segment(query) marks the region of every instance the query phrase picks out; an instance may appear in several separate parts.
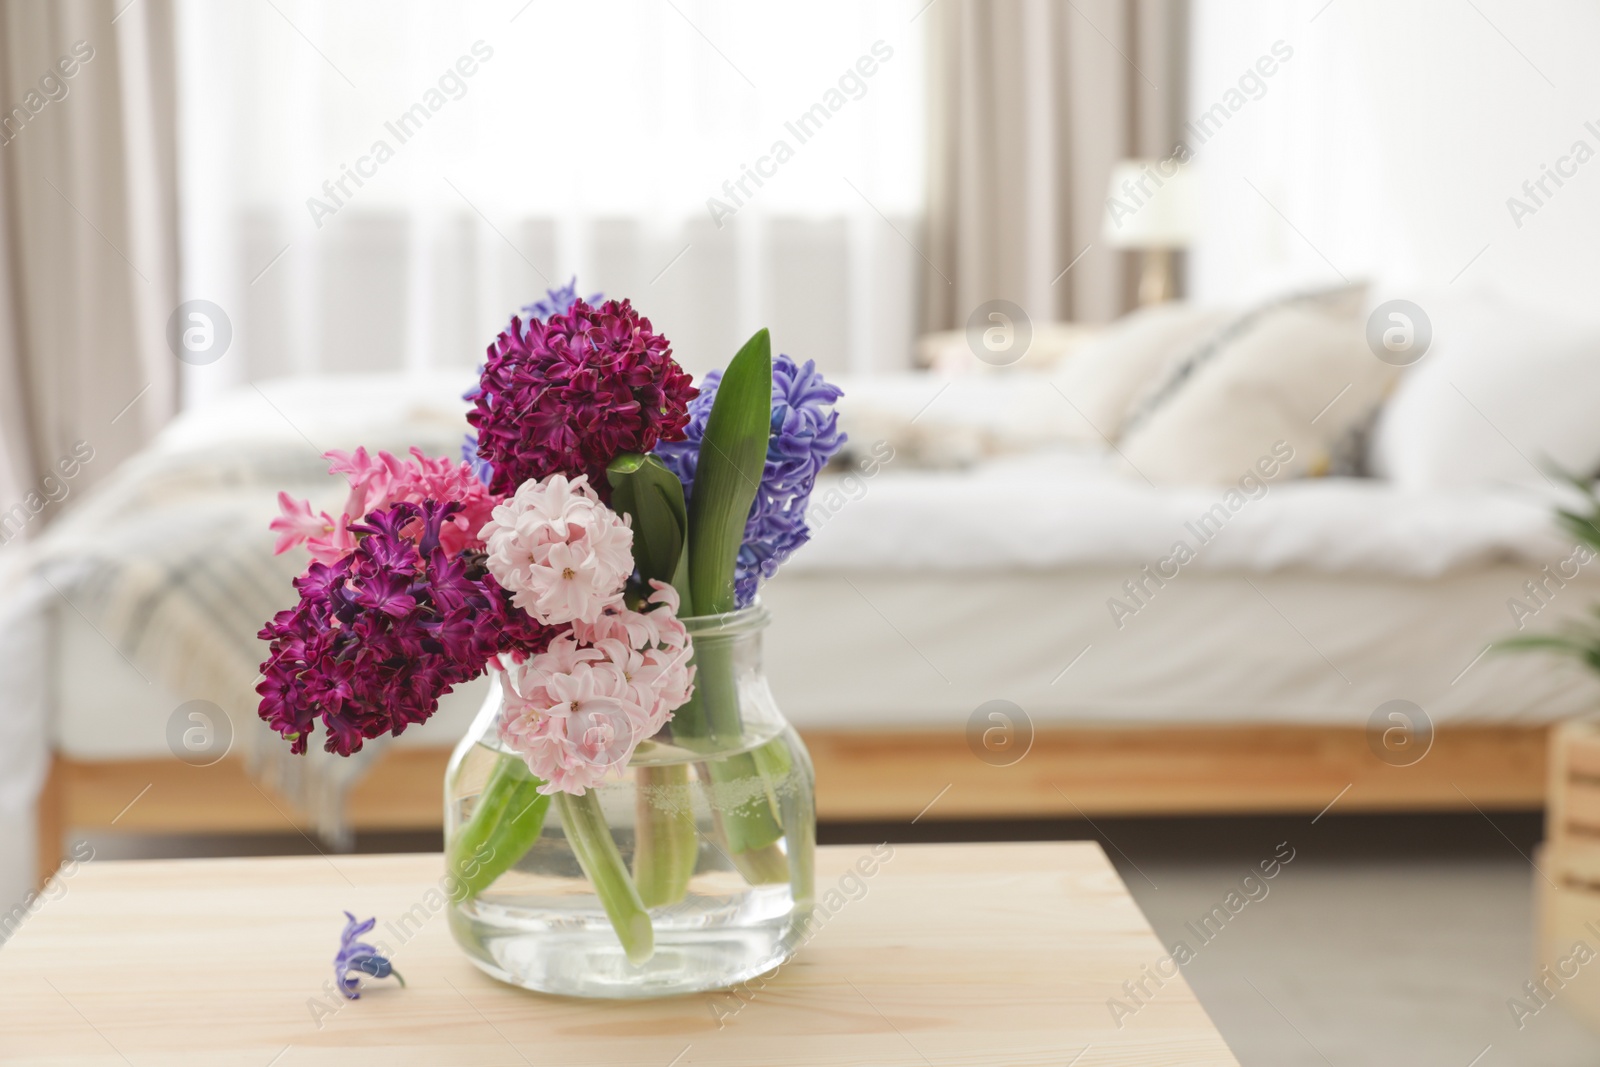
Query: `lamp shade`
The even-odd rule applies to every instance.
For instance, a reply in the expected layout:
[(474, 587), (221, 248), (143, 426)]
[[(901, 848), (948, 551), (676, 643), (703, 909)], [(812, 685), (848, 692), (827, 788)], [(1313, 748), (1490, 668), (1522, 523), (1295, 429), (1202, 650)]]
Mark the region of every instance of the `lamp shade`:
[(1195, 210), (1192, 178), (1187, 169), (1173, 160), (1129, 159), (1117, 163), (1112, 170), (1107, 194), (1106, 215), (1102, 235), (1107, 244), (1119, 248), (1180, 248), (1189, 244), (1194, 235)]

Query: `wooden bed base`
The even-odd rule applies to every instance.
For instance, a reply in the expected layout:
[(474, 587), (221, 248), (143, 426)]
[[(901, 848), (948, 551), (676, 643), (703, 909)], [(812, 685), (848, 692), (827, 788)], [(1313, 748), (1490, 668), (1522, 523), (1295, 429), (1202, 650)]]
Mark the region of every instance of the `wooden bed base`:
[[(1458, 726), (1438, 731), (1428, 755), (1410, 767), (1391, 767), (1373, 755), (1363, 729), (1289, 726), (1229, 726), (1182, 728), (1071, 728), (1040, 731), (1027, 755), (1011, 767), (992, 767), (974, 757), (961, 733), (924, 731), (807, 731), (804, 735), (816, 766), (818, 817), (826, 822), (1321, 812), (1332, 805), (1336, 811), (1415, 811), (1539, 809), (1545, 797), (1546, 727)], [(56, 758), (40, 807), (40, 871), (56, 869), (65, 833), (81, 830), (159, 833), (304, 831), (287, 802), (254, 785), (237, 758), (199, 769), (171, 760), (87, 762)], [(446, 750), (391, 750), (353, 790), (348, 809), (358, 830), (430, 829), (441, 825), (441, 786)]]

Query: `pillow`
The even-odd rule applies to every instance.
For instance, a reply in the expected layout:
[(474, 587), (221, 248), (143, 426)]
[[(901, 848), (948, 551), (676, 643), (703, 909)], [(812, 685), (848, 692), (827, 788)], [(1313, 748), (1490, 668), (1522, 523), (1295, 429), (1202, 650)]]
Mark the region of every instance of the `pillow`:
[(1005, 373), (1014, 370), (1046, 370), (1072, 355), (1083, 344), (1091, 331), (1078, 323), (1032, 322), (1030, 343), (1019, 360), (1012, 363), (991, 364), (977, 358), (966, 330), (942, 331), (922, 336), (917, 340), (915, 365), (945, 375)]
[(1109, 326), (1067, 360), (1053, 377), (1053, 383), (1083, 417), (1072, 419), (1068, 431), (1074, 439), (1099, 443), (1104, 439), (1116, 441), (1123, 432), (1125, 419), (1136, 398), (1163, 379), (1201, 343), (1237, 314), (1224, 308), (1198, 306), (1184, 302), (1168, 302), (1136, 310)]
[(1579, 476), (1593, 476), (1600, 467), (1600, 328), (1487, 299), (1431, 298), (1424, 294), (1416, 299), (1432, 321), (1433, 341), (1421, 361), (1409, 368), (1375, 428), (1370, 460), (1374, 472), (1405, 488), (1456, 488), (1472, 486), (1545, 486), (1541, 470), (1553, 465)]
[(993, 457), (1031, 452), (1077, 443), (1068, 433), (1069, 409), (1043, 375), (1025, 370), (1007, 374), (939, 376), (916, 372), (839, 380), (851, 402), (840, 406), (839, 425), (848, 437), (847, 452), (865, 454), (881, 443), (892, 450), (896, 468), (949, 469), (967, 467)]
[(1368, 422), (1397, 379), (1400, 370), (1378, 359), (1366, 343), (1361, 286), (1273, 302), (1240, 318), (1153, 394), (1135, 415), (1119, 450), (1135, 472), (1158, 484), (1232, 484), (1268, 456), (1291, 477), (1326, 474), (1336, 451)]

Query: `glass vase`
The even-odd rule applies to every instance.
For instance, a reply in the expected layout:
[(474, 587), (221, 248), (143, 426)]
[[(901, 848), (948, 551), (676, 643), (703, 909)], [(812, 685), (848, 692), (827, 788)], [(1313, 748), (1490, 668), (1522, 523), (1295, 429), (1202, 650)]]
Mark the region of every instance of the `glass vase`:
[(761, 640), (769, 616), (759, 605), (738, 612), (683, 620), (693, 643), (695, 693), (659, 734), (643, 743), (599, 785), (578, 796), (540, 791), (543, 784), (499, 737), (504, 679), (500, 671), (481, 712), (450, 760), (445, 783), (446, 860), (452, 897), (448, 912), (453, 936), (478, 967), (504, 982), (547, 993), (606, 998), (654, 997), (723, 988), (759, 976), (787, 960), (798, 947), (813, 902), (814, 784), (810, 757), (772, 698), (761, 664)]

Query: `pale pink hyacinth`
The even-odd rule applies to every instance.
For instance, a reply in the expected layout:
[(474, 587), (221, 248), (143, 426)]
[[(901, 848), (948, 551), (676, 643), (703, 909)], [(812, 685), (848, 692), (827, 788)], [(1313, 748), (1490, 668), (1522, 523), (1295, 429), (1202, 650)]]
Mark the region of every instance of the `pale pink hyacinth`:
[(500, 738), (523, 758), (532, 773), (545, 781), (539, 792), (582, 795), (614, 771), (620, 776), (638, 744), (658, 732), (691, 694), (694, 669), (688, 662), (693, 648), (676, 614), (678, 599), (673, 588), (652, 580), (654, 609), (640, 614), (620, 605), (609, 607), (595, 623), (575, 622), (571, 630), (555, 639), (546, 652), (505, 666)]
[(632, 531), (627, 519), (603, 504), (583, 474), (569, 480), (564, 474), (552, 474), (543, 479), (523, 482), (514, 495), (493, 509), (492, 517), (479, 533), (487, 548), (487, 567), (499, 584), (513, 594), (513, 603), (546, 625), (598, 622), (604, 611), (621, 603), (624, 587), (633, 570)]
[(303, 542), (314, 561), (331, 565), (353, 552), (356, 546), (349, 528), (370, 513), (400, 502), (419, 503), (428, 500), (462, 504), (460, 511), (444, 522), (439, 539), (446, 552), (454, 555), (465, 549), (482, 549), (477, 532), (488, 519), (496, 500), (466, 464), (458, 460), (429, 457), (419, 449), (411, 448), (413, 459), (407, 462), (381, 450), (375, 457), (359, 447), (353, 453), (334, 449), (325, 453), (330, 473), (346, 475), (350, 488), (342, 514), (336, 518), (326, 512), (314, 513), (308, 501), (297, 501), (281, 491), (277, 496), (282, 514), (269, 525), (279, 536), (273, 551), (279, 554)]
[(593, 625), (575, 621), (573, 628), (578, 641), (606, 651), (611, 661), (622, 664), (640, 706), (649, 706), (654, 699), (655, 708), (646, 737), (656, 732), (670, 719), (670, 713), (687, 701), (692, 690), (693, 668), (689, 663), (690, 645), (686, 629), (678, 617), (679, 595), (673, 587), (652, 579), (649, 602), (658, 606), (653, 610), (638, 613), (620, 605), (608, 609)]

